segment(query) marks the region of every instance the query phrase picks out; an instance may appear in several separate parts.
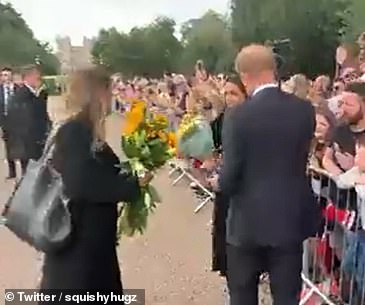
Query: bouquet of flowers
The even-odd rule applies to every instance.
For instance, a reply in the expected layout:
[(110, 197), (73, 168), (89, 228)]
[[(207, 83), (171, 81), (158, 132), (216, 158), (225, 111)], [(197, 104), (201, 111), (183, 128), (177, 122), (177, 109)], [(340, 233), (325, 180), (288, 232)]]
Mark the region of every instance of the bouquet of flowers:
[(203, 160), (211, 155), (214, 147), (212, 130), (208, 122), (204, 117), (200, 115), (186, 114), (183, 118), (177, 133), (178, 150), (179, 154), (185, 157), (191, 157), (196, 159)]
[[(123, 167), (127, 170), (136, 173), (140, 178), (148, 171), (154, 171), (163, 166), (174, 154), (176, 144), (174, 135), (167, 131), (168, 121), (165, 116), (158, 114), (147, 115), (146, 109), (146, 105), (143, 101), (133, 100), (130, 105), (131, 105), (130, 111), (126, 113), (125, 121), (125, 125), (123, 129), (121, 145), (124, 153), (129, 160)], [(148, 215), (156, 208), (157, 203), (161, 202), (159, 195), (151, 184), (141, 188), (141, 195), (136, 202), (132, 202), (122, 207), (118, 223), (118, 238), (123, 234), (128, 236), (132, 236), (137, 232), (143, 234), (147, 224)]]

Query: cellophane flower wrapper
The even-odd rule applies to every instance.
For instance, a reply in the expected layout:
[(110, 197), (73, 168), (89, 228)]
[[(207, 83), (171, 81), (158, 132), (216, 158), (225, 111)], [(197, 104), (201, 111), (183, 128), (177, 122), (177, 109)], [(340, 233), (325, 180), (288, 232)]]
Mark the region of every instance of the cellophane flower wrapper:
[(187, 158), (193, 158), (203, 160), (211, 156), (214, 147), (213, 136), (211, 128), (208, 122), (203, 118), (199, 116), (192, 117), (183, 119), (183, 123), (180, 128), (178, 132), (177, 145), (179, 154)]
[[(126, 115), (126, 120), (121, 141), (122, 150), (129, 161), (122, 166), (132, 174), (142, 177), (148, 171), (155, 171), (163, 166), (169, 160), (173, 157), (175, 149), (175, 143), (174, 136), (167, 131), (168, 121), (166, 117), (157, 114), (147, 115), (145, 103), (138, 101), (131, 101), (131, 109)], [(119, 239), (122, 235), (133, 236), (138, 233), (143, 234), (147, 226), (148, 216), (154, 211), (161, 199), (157, 191), (151, 184), (141, 188), (139, 198), (133, 202), (123, 203), (120, 212), (118, 223), (118, 227), (117, 238)]]

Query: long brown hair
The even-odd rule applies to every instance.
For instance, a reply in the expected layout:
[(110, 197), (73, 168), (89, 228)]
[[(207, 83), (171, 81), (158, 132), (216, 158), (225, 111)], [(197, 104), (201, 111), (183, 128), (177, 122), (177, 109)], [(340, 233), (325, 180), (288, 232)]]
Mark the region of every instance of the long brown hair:
[(240, 78), (237, 74), (232, 74), (228, 76), (226, 81), (236, 85), (240, 90), (245, 97), (246, 99), (247, 97), (247, 92), (245, 87)]
[(77, 71), (72, 74), (70, 81), (70, 88), (69, 95), (68, 110), (73, 118), (82, 122), (92, 129), (93, 134), (96, 139), (104, 140), (105, 136), (105, 128), (104, 124), (105, 118), (108, 113), (110, 105), (100, 102), (100, 92), (111, 90), (111, 80), (108, 73), (104, 70), (100, 68), (90, 69)]
[(332, 138), (333, 134), (333, 132), (337, 124), (337, 121), (335, 116), (328, 107), (329, 106), (325, 104), (321, 104), (321, 105), (315, 107), (315, 114), (318, 115), (323, 116), (329, 125), (329, 128), (324, 140), (326, 140), (325, 141), (327, 145)]
[(329, 128), (323, 142), (318, 140), (316, 137), (313, 137), (311, 145), (310, 154), (310, 158), (309, 160), (311, 165), (317, 167), (322, 168), (322, 162), (324, 155), (325, 149), (329, 146), (332, 137), (333, 131), (336, 125), (336, 120), (333, 114), (326, 105), (322, 104), (323, 105), (315, 107), (315, 111), (316, 115), (322, 115), (329, 124)]

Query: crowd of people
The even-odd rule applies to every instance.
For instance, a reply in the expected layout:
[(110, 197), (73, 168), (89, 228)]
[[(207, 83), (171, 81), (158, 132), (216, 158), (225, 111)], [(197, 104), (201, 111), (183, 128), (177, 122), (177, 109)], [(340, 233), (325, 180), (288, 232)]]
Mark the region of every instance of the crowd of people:
[[(341, 297), (352, 305), (365, 304), (365, 149), (365, 91), (363, 46), (360, 42), (358, 48), (346, 45), (339, 48), (337, 58), (338, 70), (335, 78), (323, 75), (311, 80), (304, 75), (295, 75), (288, 80), (279, 81), (275, 54), (269, 47), (255, 44), (243, 48), (236, 57), (236, 73), (229, 75), (210, 75), (201, 60), (197, 62), (194, 75), (190, 78), (166, 72), (162, 80), (143, 78), (127, 81), (119, 74), (110, 77), (99, 69), (76, 72), (70, 79), (70, 94), (68, 102), (69, 119), (58, 130), (53, 165), (61, 175), (73, 223), (71, 238), (60, 252), (45, 254), (40, 289), (86, 289), (123, 291), (116, 251), (117, 202), (127, 202), (139, 195), (139, 187), (146, 185), (152, 178), (151, 174), (141, 178), (120, 171), (118, 158), (105, 141), (105, 119), (113, 110), (122, 113), (128, 110), (130, 100), (140, 99), (145, 101), (150, 112), (163, 112), (169, 119), (169, 129), (175, 132), (185, 114), (201, 114), (212, 128), (214, 146), (210, 157), (199, 159), (181, 155), (176, 156), (190, 163), (192, 172), (202, 184), (216, 193), (213, 223), (213, 270), (227, 278), (230, 305), (258, 305), (258, 285), (262, 274), (268, 272), (274, 304), (287, 305), (299, 304), (302, 287), (303, 255), (303, 241), (322, 235), (325, 227), (326, 236), (346, 239), (345, 256), (338, 254), (335, 258), (340, 262), (354, 262), (354, 266), (342, 270), (352, 276), (354, 288), (349, 301)], [(41, 92), (41, 74), (37, 66), (26, 66), (21, 73), (21, 82), (12, 81), (11, 68), (2, 69), (2, 83), (0, 89), (0, 120), (9, 168), (8, 179), (16, 178), (14, 161), (20, 160), (24, 175), (29, 159), (39, 159), (51, 124), (47, 112), (46, 94)], [(352, 218), (338, 220), (339, 209)], [(328, 226), (329, 215), (335, 213), (335, 225)], [(307, 272), (312, 272), (317, 267), (309, 264)]]
[[(365, 177), (363, 173), (363, 140), (365, 129), (365, 81), (364, 44), (343, 44), (338, 51), (336, 77), (321, 75), (312, 80), (301, 74), (293, 75), (289, 80), (282, 80), (280, 94), (276, 92), (278, 86), (277, 75), (270, 56), (260, 49), (241, 52), (236, 61), (238, 74), (226, 75), (209, 75), (200, 60), (197, 64), (192, 78), (166, 73), (163, 80), (136, 79), (125, 83), (119, 74), (115, 75), (113, 85), (114, 89), (115, 109), (122, 112), (128, 108), (128, 99), (145, 99), (151, 111), (164, 112), (169, 116), (172, 130), (176, 129), (184, 113), (200, 113), (210, 122), (214, 140), (214, 147), (211, 157), (203, 160), (192, 159), (187, 156), (177, 156), (190, 164), (190, 170), (203, 186), (216, 192), (213, 225), (213, 269), (227, 277), (232, 304), (257, 304), (255, 287), (260, 274), (270, 272), (272, 285), (274, 299), (277, 304), (295, 304), (302, 284), (300, 273), (302, 269), (301, 241), (308, 237), (315, 236), (332, 241), (327, 250), (336, 253), (329, 260), (341, 261), (356, 256), (354, 260), (355, 268), (344, 270), (352, 275), (354, 292), (340, 295), (342, 299), (353, 304), (363, 304), (365, 287), (363, 281), (365, 276), (362, 252), (365, 248), (364, 237), (365, 207), (361, 198)], [(329, 223), (329, 212), (334, 207), (348, 202), (342, 208), (356, 214), (351, 226), (343, 227), (343, 219), (337, 220), (335, 225), (324, 227), (323, 222)], [(303, 179), (300, 183), (298, 177), (304, 179), (305, 167), (310, 175), (316, 203), (314, 208)], [(255, 110), (253, 104), (256, 88), (265, 88), (259, 96), (263, 100), (261, 108), (259, 98)], [(233, 130), (226, 127), (242, 108), (242, 114)], [(227, 265), (227, 256), (236, 262), (230, 267), (235, 271), (230, 277)], [(313, 243), (306, 243), (306, 254), (317, 251)], [(316, 223), (316, 207), (322, 212), (322, 222)], [(338, 276), (333, 276), (333, 281), (338, 285), (346, 285)], [(338, 264), (327, 270), (329, 278), (335, 273)], [(288, 246), (290, 241), (296, 241), (297, 247), (281, 248), (282, 244)], [(341, 240), (341, 246), (332, 244), (333, 239)], [(252, 132), (251, 138), (246, 138), (245, 130)], [(269, 78), (255, 79), (266, 74), (271, 73)], [(276, 262), (272, 267), (269, 261), (276, 256)], [(238, 147), (239, 142), (251, 148)], [(252, 111), (252, 123), (249, 115), (244, 113)], [(307, 269), (313, 271), (313, 261)], [(242, 155), (246, 156), (244, 161), (238, 161)], [(199, 192), (197, 185), (193, 184), (192, 188)], [(306, 109), (303, 103), (314, 106)], [(352, 243), (348, 243), (348, 236), (352, 236)], [(280, 267), (278, 274), (272, 272)], [(259, 207), (247, 202), (255, 202)], [(260, 71), (260, 58), (263, 62)], [(353, 252), (354, 247), (361, 250)], [(257, 188), (257, 193), (250, 189)], [(236, 173), (231, 177), (228, 173)]]

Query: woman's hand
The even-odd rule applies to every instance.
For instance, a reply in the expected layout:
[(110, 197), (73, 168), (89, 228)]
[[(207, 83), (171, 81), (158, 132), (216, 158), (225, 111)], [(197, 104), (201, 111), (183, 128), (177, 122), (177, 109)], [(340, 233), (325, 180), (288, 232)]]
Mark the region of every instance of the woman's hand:
[(208, 159), (204, 161), (201, 167), (202, 168), (206, 169), (210, 171), (214, 169), (217, 165), (217, 163), (215, 159), (213, 158), (209, 159)]
[(361, 175), (356, 179), (355, 184), (364, 185), (365, 185), (365, 176), (363, 175)]
[(139, 178), (138, 177), (139, 185), (140, 187), (144, 187), (148, 185), (150, 183), (154, 176), (152, 172), (146, 172), (143, 177)]
[(337, 161), (341, 167), (345, 170), (347, 170), (351, 169), (354, 165), (354, 157), (350, 154), (349, 153), (335, 152), (335, 156), (337, 160)]
[(207, 179), (207, 181), (211, 187), (212, 187), (214, 191), (219, 191), (218, 175), (216, 175), (212, 176), (213, 177)]

